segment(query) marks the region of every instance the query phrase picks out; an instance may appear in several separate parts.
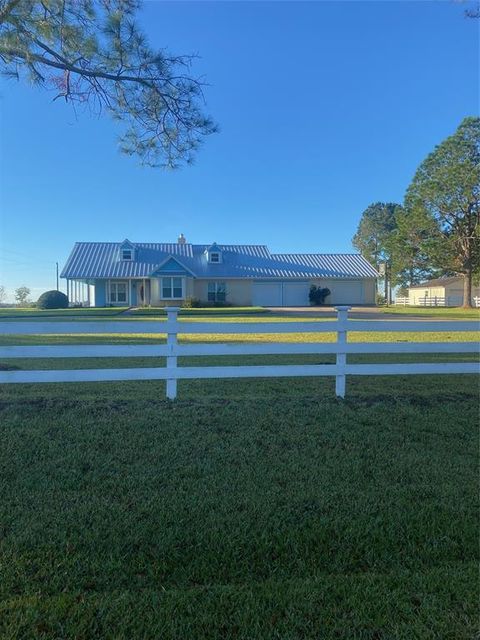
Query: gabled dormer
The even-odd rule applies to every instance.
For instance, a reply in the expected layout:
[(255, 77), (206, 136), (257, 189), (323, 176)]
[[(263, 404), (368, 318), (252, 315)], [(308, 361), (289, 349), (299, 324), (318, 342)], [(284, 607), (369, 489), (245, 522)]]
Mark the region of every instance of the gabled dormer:
[(119, 250), (119, 260), (123, 262), (131, 262), (135, 260), (135, 254), (136, 248), (134, 244), (127, 239), (125, 239), (121, 244)]
[(218, 264), (222, 263), (223, 259), (222, 252), (219, 246), (214, 242), (213, 244), (208, 247), (205, 251), (205, 253), (208, 263), (213, 264)]

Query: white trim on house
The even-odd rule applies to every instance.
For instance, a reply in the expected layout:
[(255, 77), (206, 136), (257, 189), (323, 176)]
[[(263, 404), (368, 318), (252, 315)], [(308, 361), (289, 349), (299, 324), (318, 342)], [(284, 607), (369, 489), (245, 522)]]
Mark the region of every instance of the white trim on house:
[(221, 281), (209, 280), (207, 284), (207, 302), (225, 302), (227, 297), (226, 283), (225, 280)]
[[(122, 248), (121, 251), (121, 260), (125, 262), (128, 262), (133, 261), (133, 257), (134, 253), (133, 249), (129, 248)], [(128, 257), (125, 257), (127, 253)]]
[[(117, 305), (124, 306), (130, 306), (130, 295), (131, 283), (130, 279), (124, 279), (112, 280), (107, 280), (106, 293), (106, 300), (107, 304)], [(118, 285), (125, 285), (125, 300), (118, 300)], [(116, 300), (112, 300), (112, 294), (114, 290), (115, 292), (114, 296)]]
[[(160, 283), (159, 282), (160, 287), (160, 300), (181, 300), (185, 299), (186, 285), (185, 277), (172, 275), (173, 276), (163, 275), (159, 277)], [(164, 296), (164, 284), (163, 280), (171, 280), (170, 285), (171, 296)], [(181, 284), (181, 296), (175, 296), (174, 293), (175, 289), (178, 289), (178, 285), (176, 288), (174, 285), (174, 280), (180, 280)]]
[[(150, 275), (145, 277), (154, 278), (163, 277), (164, 274), (158, 273), (162, 268), (166, 264), (171, 260), (173, 260), (189, 274), (195, 278), (195, 274), (187, 267), (181, 262), (177, 256), (171, 254), (163, 261), (157, 265)], [(165, 272), (165, 274), (168, 278), (168, 272)]]

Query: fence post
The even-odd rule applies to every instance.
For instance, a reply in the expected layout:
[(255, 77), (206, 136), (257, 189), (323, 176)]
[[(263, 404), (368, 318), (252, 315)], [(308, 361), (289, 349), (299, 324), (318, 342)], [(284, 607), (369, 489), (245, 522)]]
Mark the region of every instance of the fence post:
[[(335, 380), (335, 392), (337, 397), (345, 398), (346, 380), (345, 372), (346, 358), (346, 352), (341, 350), (340, 345), (345, 345), (347, 341), (347, 336), (346, 323), (348, 319), (348, 312), (351, 307), (349, 306), (336, 306), (338, 327), (337, 332), (337, 344), (339, 347), (336, 357), (336, 362), (337, 372)], [(341, 373), (337, 373), (339, 369)]]
[(177, 395), (177, 380), (176, 376), (177, 360), (176, 350), (178, 330), (177, 322), (177, 315), (180, 307), (166, 307), (168, 328), (167, 331), (167, 341), (168, 353), (173, 355), (167, 355), (166, 361), (167, 371), (171, 372), (173, 377), (167, 377), (166, 384), (166, 395), (169, 400), (174, 400)]

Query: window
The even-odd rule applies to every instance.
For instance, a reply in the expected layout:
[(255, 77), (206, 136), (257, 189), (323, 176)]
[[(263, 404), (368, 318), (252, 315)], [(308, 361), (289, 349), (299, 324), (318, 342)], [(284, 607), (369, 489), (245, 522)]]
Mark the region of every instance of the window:
[(208, 282), (208, 302), (226, 302), (226, 286), (225, 282)]
[(127, 303), (127, 282), (110, 282), (110, 303)]
[(122, 260), (127, 261), (131, 261), (133, 258), (132, 250), (130, 249), (122, 249)]
[(218, 252), (210, 252), (209, 257), (210, 255), (210, 262), (213, 263), (219, 263), (220, 261), (220, 253)]
[(179, 299), (183, 298), (183, 281), (181, 277), (162, 277), (162, 299)]

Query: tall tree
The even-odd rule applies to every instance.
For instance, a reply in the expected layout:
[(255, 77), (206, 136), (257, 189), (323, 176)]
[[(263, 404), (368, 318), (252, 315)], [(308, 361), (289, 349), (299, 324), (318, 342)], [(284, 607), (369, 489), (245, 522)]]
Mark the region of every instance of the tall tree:
[(404, 289), (428, 279), (440, 276), (442, 271), (434, 268), (424, 244), (436, 233), (435, 225), (424, 215), (399, 208), (396, 213), (396, 227), (388, 239), (387, 244), (391, 259), (391, 276), (393, 284), (399, 286)]
[(17, 288), (15, 291), (15, 299), (17, 304), (21, 306), (27, 304), (29, 301), (29, 297), (31, 292), (29, 288), (25, 286), (24, 286)]
[(446, 272), (456, 273), (464, 276), (464, 307), (472, 307), (472, 282), (474, 275), (480, 271), (480, 117), (467, 117), (462, 122), (455, 133), (446, 139), (431, 152), (417, 170), (406, 194), (405, 207), (410, 214), (409, 219), (415, 226), (420, 218), (424, 220), (428, 232), (421, 244), (432, 266)]
[(138, 156), (143, 164), (173, 168), (192, 160), (202, 140), (217, 129), (211, 119), (202, 112), (204, 104), (201, 79), (193, 77), (190, 71), (193, 55), (172, 55), (164, 50), (153, 50), (134, 20), (139, 4), (137, 0), (0, 0), (0, 69), (10, 77), (28, 77), (31, 81), (54, 91), (55, 97), (84, 106), (99, 114), (104, 110), (123, 125), (123, 133), (120, 138), (120, 149), (126, 154)]
[(388, 303), (390, 298), (389, 289), (390, 282), (391, 260), (390, 238), (397, 226), (396, 219), (396, 215), (401, 209), (401, 205), (393, 203), (387, 203), (377, 202), (370, 205), (362, 214), (357, 231), (352, 240), (353, 245), (377, 270), (381, 270), (381, 265), (383, 265), (384, 273), (384, 282), (385, 298)]

